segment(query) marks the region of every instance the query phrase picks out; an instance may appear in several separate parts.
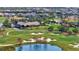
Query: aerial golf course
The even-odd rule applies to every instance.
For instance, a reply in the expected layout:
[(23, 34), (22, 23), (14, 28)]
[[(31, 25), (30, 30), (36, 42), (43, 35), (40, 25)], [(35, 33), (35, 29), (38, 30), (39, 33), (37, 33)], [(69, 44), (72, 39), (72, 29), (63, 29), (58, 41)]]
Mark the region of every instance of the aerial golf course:
[[(6, 28), (2, 31), (0, 31), (0, 47), (7, 45), (12, 44), (12, 46), (17, 44), (16, 40), (18, 39), (16, 38), (21, 38), (22, 40), (29, 41), (29, 39), (33, 38), (37, 38), (41, 37), (50, 38), (52, 40), (56, 39), (55, 40), (57, 41), (51, 41), (46, 43), (47, 44), (56, 45), (62, 48), (63, 50), (68, 51), (74, 51), (72, 50), (78, 51), (79, 49), (78, 47), (75, 47), (75, 44), (76, 46), (78, 42), (79, 44), (79, 35), (74, 34), (76, 35), (63, 35), (63, 33), (54, 33), (53, 31), (49, 32), (51, 31), (48, 31), (48, 27), (50, 26), (39, 26), (37, 27), (31, 27), (23, 29), (18, 29), (10, 28)], [(41, 33), (43, 34), (35, 35), (31, 34), (34, 33)], [(2, 17), (0, 20), (1, 22)], [(40, 42), (38, 42), (38, 43), (42, 43)], [(44, 43), (46, 42), (42, 42), (43, 43)]]

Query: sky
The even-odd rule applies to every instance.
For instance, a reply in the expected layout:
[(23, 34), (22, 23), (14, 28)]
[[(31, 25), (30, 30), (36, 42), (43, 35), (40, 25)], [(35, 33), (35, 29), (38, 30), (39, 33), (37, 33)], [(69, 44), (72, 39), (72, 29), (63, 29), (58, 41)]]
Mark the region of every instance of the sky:
[(79, 0), (0, 0), (0, 7), (79, 7)]

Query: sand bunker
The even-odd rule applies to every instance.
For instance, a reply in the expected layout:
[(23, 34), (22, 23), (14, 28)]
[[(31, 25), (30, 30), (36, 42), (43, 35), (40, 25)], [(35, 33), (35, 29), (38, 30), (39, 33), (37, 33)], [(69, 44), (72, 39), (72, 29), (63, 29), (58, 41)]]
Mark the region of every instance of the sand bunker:
[(41, 32), (37, 33), (31, 33), (31, 35), (42, 35), (44, 33), (39, 33)]
[(72, 46), (74, 48), (79, 48), (79, 43), (75, 44), (69, 44), (69, 46)]

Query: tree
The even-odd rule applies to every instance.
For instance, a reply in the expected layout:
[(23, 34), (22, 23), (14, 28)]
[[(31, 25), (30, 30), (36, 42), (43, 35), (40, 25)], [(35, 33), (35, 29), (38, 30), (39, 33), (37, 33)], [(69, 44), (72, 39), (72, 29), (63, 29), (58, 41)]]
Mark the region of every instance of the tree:
[(60, 29), (61, 27), (62, 29), (62, 26), (58, 24), (52, 24), (54, 25), (50, 25), (48, 29), (52, 31), (59, 31)]
[(78, 31), (78, 29), (74, 27), (70, 27), (68, 31), (68, 32), (72, 33), (71, 34), (79, 32)]
[(10, 24), (9, 20), (6, 19), (3, 23), (4, 26), (7, 27), (11, 27), (11, 22)]
[(48, 29), (48, 31), (51, 31), (49, 32), (53, 31), (53, 26), (49, 26)]
[(64, 26), (61, 25), (59, 28), (59, 31), (62, 32), (66, 31)]

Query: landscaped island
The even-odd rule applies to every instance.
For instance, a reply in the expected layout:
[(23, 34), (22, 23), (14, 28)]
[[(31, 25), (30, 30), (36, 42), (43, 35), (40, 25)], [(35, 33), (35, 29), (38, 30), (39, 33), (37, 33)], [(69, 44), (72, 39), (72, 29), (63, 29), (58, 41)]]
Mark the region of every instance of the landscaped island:
[[(62, 16), (62, 12), (56, 12), (54, 13), (48, 12), (49, 13), (45, 12), (41, 12), (43, 11), (37, 12), (36, 16), (38, 17), (35, 17), (34, 14), (32, 17), (29, 13), (30, 16), (22, 16), (26, 14), (24, 13), (28, 14), (24, 11), (25, 12), (16, 11), (18, 12), (9, 11), (11, 12), (7, 11), (9, 12), (5, 11), (7, 12), (1, 12), (0, 15), (0, 50), (15, 50), (15, 47), (19, 45), (20, 46), (24, 44), (43, 44), (41, 45), (46, 44), (55, 45), (59, 47), (64, 51), (79, 51), (79, 20), (77, 16), (75, 15), (77, 14), (71, 14), (73, 13), (67, 14), (63, 14)], [(40, 15), (42, 16), (39, 15), (41, 14), (45, 13), (44, 14), (46, 15)], [(32, 11), (35, 12), (36, 14), (36, 11)], [(48, 16), (45, 16), (47, 15), (48, 13)], [(41, 16), (39, 17), (38, 16), (38, 15)], [(28, 12), (31, 13), (33, 12)], [(10, 14), (11, 13), (13, 14)]]

